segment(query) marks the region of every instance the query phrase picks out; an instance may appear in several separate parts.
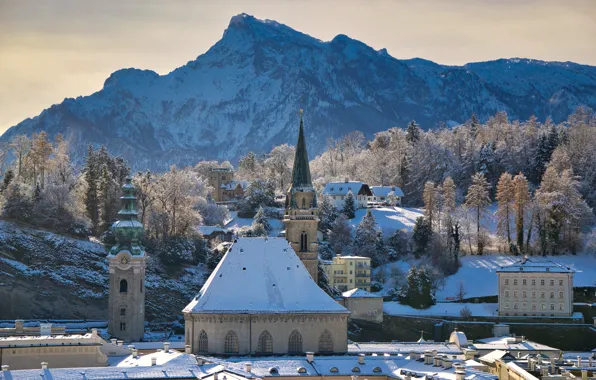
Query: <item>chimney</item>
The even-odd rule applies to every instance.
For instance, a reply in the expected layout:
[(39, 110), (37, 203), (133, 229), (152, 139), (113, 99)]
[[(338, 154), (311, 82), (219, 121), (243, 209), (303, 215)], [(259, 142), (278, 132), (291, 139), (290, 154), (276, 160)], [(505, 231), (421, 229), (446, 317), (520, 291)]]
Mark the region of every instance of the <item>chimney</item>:
[(117, 345), (117, 339), (113, 338), (111, 339), (110, 340), (111, 344), (116, 345)]
[(588, 371), (585, 369), (581, 370), (581, 372), (582, 380), (588, 380)]
[(48, 369), (48, 363), (46, 362), (41, 362), (41, 369), (43, 370)]
[(441, 358), (438, 356), (434, 356), (433, 359), (433, 366), (437, 367), (441, 366)]
[(24, 320), (20, 319), (16, 319), (18, 320), (15, 320), (15, 329), (17, 333), (22, 333), (24, 330)]
[(547, 366), (543, 366), (542, 368), (541, 366), (541, 376), (544, 377), (548, 376), (548, 368)]
[(466, 373), (464, 369), (457, 369), (455, 372), (455, 380), (463, 380), (465, 379), (465, 375)]
[(98, 332), (97, 328), (92, 328), (91, 332), (92, 334), (92, 336), (96, 337)]
[(530, 371), (534, 371), (535, 369), (535, 362), (533, 358), (529, 358), (528, 361), (528, 366)]
[(577, 356), (577, 365), (578, 369), (580, 367), (582, 367), (582, 360), (581, 356)]
[(2, 372), (9, 371), (9, 365), (2, 365), (1, 368)]
[(202, 366), (204, 363), (202, 358), (197, 358), (197, 364), (198, 366)]
[(123, 346), (124, 341), (120, 340), (117, 340), (117, 345), (119, 346)]
[(133, 358), (137, 358), (138, 356), (138, 350), (135, 348), (132, 349), (132, 354)]
[(155, 366), (157, 363), (157, 357), (153, 356), (152, 358), (151, 356), (151, 366)]
[(314, 352), (306, 352), (306, 358), (308, 363), (312, 363), (314, 360)]
[(589, 356), (588, 360), (589, 364), (589, 367), (593, 367), (593, 361), (592, 356)]
[(191, 346), (189, 345), (185, 345), (185, 353), (187, 354), (191, 354)]
[(361, 364), (365, 364), (365, 354), (359, 354), (358, 357), (358, 363)]
[(473, 360), (474, 358), (477, 353), (477, 351), (472, 349), (466, 349), (465, 351), (464, 349), (465, 360)]
[(430, 350), (426, 350), (425, 352), (424, 350), (424, 363), (425, 365), (429, 365), (432, 364), (432, 354)]
[(418, 354), (414, 352), (410, 352), (410, 355), (409, 353), (410, 360), (417, 360), (419, 359)]
[(446, 369), (450, 369), (452, 366), (452, 360), (445, 358), (443, 358), (442, 363), (444, 368)]
[(251, 373), (252, 368), (252, 364), (250, 363), (245, 363), (245, 372)]
[(169, 351), (170, 343), (168, 342), (164, 342), (163, 346), (164, 346), (163, 352), (164, 351), (165, 353), (169, 353)]
[(127, 347), (130, 352), (132, 352), (134, 349), (135, 348), (134, 345), (128, 345)]
[(522, 354), (519, 350), (517, 353), (517, 359), (521, 359), (522, 355)]

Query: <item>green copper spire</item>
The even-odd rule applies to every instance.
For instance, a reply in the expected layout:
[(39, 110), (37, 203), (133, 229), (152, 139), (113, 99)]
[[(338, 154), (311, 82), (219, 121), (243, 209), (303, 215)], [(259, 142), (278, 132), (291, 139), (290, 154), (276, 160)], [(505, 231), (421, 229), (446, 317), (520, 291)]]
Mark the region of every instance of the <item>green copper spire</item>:
[(139, 222), (137, 218), (138, 214), (136, 206), (136, 202), (135, 189), (132, 183), (132, 179), (128, 177), (125, 184), (122, 186), (123, 194), (120, 198), (122, 203), (122, 207), (118, 214), (118, 220), (112, 225), (111, 229), (118, 243), (110, 249), (110, 254), (116, 254), (123, 250), (128, 250), (133, 255), (139, 255), (143, 253), (144, 249), (139, 243), (144, 233), (144, 229), (143, 224)]
[(299, 188), (312, 187), (312, 184), (310, 171), (307, 150), (304, 136), (303, 117), (302, 119), (303, 110), (300, 110), (300, 123), (298, 141), (296, 148), (295, 157), (292, 175), (292, 188)]

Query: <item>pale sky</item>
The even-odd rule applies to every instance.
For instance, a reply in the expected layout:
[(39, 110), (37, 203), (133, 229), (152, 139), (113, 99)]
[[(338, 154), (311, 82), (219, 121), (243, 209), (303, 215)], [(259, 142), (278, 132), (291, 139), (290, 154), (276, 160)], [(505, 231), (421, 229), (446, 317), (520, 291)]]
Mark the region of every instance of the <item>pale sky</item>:
[(468, 62), (517, 57), (576, 62), (596, 66), (596, 0), (302, 0), (0, 0), (0, 133), (24, 119), (38, 115), (42, 110), (69, 97), (87, 95), (99, 90), (108, 76), (119, 68), (133, 67), (152, 70), (165, 74), (202, 54), (220, 39), (232, 16), (244, 12), (261, 19), (272, 19), (324, 41), (330, 40), (339, 33), (362, 41), (376, 49), (386, 48), (391, 55), (397, 58), (420, 57), (444, 64), (463, 64)]

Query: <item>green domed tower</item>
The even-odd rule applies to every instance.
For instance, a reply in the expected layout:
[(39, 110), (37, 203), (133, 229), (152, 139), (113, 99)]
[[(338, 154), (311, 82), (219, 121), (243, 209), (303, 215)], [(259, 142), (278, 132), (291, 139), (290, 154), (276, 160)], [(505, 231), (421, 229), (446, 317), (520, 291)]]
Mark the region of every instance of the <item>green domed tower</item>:
[(135, 189), (129, 176), (123, 186), (123, 196), (120, 198), (122, 202), (122, 208), (118, 213), (119, 220), (112, 225), (111, 229), (118, 243), (110, 249), (110, 254), (116, 254), (123, 250), (128, 250), (132, 256), (143, 254), (144, 249), (139, 243), (144, 233), (144, 225), (137, 220), (138, 214), (136, 206), (136, 202)]
[(109, 249), (108, 257), (109, 263), (109, 279), (108, 332), (113, 336), (126, 341), (138, 341), (142, 339), (144, 334), (144, 317), (145, 305), (144, 286), (146, 262), (145, 248), (139, 244), (144, 232), (143, 224), (138, 221), (137, 216), (135, 190), (130, 177), (123, 186), (122, 207), (118, 214), (118, 220), (112, 225), (111, 230), (116, 239), (116, 244)]

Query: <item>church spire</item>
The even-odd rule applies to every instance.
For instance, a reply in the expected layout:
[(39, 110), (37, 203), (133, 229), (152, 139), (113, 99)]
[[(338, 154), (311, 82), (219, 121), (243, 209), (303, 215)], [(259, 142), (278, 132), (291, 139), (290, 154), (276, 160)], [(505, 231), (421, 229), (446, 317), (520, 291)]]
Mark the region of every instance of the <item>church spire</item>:
[(302, 117), (303, 111), (301, 108), (300, 113), (300, 123), (298, 141), (296, 148), (295, 157), (292, 175), (292, 188), (299, 188), (312, 187), (312, 184), (310, 171), (307, 151), (304, 133), (303, 119)]

